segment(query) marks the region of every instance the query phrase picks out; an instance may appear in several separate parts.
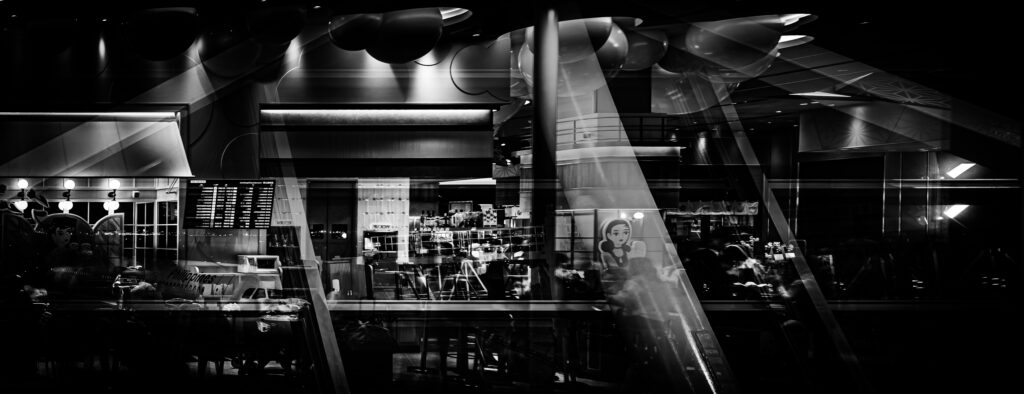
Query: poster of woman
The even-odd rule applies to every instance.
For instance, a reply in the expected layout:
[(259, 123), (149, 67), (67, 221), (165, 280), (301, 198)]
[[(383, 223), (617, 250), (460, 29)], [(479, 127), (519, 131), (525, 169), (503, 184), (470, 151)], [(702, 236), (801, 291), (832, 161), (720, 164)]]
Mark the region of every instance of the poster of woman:
[(619, 267), (626, 267), (630, 258), (646, 257), (647, 246), (643, 241), (636, 240), (632, 240), (633, 229), (631, 223), (624, 219), (614, 218), (605, 221), (602, 225), (600, 234), (602, 238), (599, 242), (598, 246), (603, 264), (606, 268)]

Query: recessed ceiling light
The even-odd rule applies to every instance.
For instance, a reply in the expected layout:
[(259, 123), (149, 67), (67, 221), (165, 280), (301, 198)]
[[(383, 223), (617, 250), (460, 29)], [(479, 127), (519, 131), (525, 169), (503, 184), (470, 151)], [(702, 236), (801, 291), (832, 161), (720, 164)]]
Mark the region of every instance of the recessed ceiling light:
[(781, 110), (777, 110), (774, 112), (778, 113), (782, 113), (782, 111)]
[(473, 33), (472, 36), (475, 37), (479, 37), (480, 35), (480, 33)]
[(802, 103), (798, 104), (801, 106), (805, 106), (809, 103)]
[(319, 5), (315, 5), (314, 4), (313, 9), (319, 9), (322, 7)]

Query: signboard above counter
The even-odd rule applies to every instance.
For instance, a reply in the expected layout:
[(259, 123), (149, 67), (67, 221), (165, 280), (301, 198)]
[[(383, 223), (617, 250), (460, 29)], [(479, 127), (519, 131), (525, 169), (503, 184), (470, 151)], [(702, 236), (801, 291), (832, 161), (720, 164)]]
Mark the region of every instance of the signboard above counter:
[(211, 180), (191, 179), (186, 184), (184, 228), (189, 229), (209, 229), (213, 228), (230, 229), (264, 229), (270, 226), (275, 187), (275, 180)]

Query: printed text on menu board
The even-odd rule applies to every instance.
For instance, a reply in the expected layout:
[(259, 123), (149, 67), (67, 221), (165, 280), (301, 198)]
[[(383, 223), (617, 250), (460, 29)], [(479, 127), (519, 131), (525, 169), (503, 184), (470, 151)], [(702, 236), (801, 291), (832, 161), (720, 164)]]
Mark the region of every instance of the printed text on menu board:
[(186, 189), (185, 213), (184, 224), (185, 228), (261, 229), (270, 227), (275, 187), (275, 180), (189, 180)]

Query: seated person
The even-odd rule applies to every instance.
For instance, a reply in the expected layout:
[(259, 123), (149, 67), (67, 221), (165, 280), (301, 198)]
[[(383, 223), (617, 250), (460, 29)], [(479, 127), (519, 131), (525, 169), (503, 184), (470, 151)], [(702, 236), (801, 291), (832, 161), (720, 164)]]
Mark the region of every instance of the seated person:
[[(556, 257), (556, 266), (554, 274), (555, 278), (561, 283), (563, 291), (562, 295), (562, 299), (571, 300), (583, 300), (598, 299), (603, 297), (600, 288), (596, 274), (597, 270), (583, 270), (575, 269), (574, 264), (563, 254), (559, 253)], [(592, 265), (588, 262), (585, 266), (589, 268)]]

